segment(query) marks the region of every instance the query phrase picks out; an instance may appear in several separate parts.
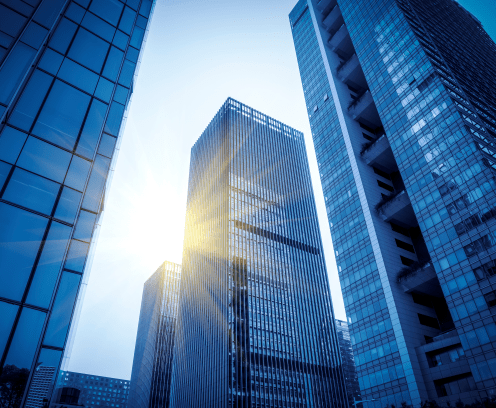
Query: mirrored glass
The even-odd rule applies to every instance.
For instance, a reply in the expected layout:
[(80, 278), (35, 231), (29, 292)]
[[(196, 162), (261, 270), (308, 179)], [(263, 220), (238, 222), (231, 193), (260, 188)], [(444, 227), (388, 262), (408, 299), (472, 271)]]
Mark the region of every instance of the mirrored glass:
[(0, 356), (3, 356), (4, 350), (9, 336), (16, 316), (18, 310), (18, 306), (4, 302), (0, 301), (0, 316), (2, 317), (0, 320)]
[(132, 9), (137, 10), (140, 2), (140, 0), (127, 0), (126, 2), (127, 6), (131, 7)]
[(20, 33), (27, 19), (25, 17), (11, 9), (8, 8), (0, 4), (0, 26), (2, 30), (9, 35), (13, 37), (17, 37)]
[(107, 134), (103, 134), (101, 139), (99, 148), (98, 153), (110, 158), (112, 157), (114, 151), (116, 140), (116, 138), (108, 135)]
[(10, 101), (33, 59), (36, 52), (36, 50), (31, 47), (20, 42), (18, 42), (10, 54), (4, 65), (0, 68), (0, 102), (7, 105)]
[(123, 14), (118, 27), (121, 30), (128, 34), (130, 34), (133, 26), (136, 14), (137, 13), (128, 7), (125, 7)]
[(38, 65), (38, 67), (54, 75), (56, 75), (59, 69), (64, 58), (61, 54), (47, 47), (43, 56)]
[(72, 20), (79, 24), (80, 24), (86, 11), (85, 9), (78, 5), (74, 2), (71, 2), (71, 3), (67, 9), (65, 15)]
[(52, 222), (47, 238), (30, 287), (26, 301), (29, 304), (40, 307), (48, 308), (50, 303), (55, 285), (61, 268), (72, 230), (71, 227), (56, 222)]
[(109, 47), (108, 43), (84, 29), (80, 28), (71, 46), (68, 56), (72, 59), (98, 73), (100, 73), (104, 61)]
[(70, 44), (78, 26), (65, 18), (63, 18), (60, 22), (57, 28), (51, 38), (49, 42), (49, 46), (62, 54), (65, 54), (69, 45)]
[(50, 29), (57, 17), (60, 13), (62, 5), (64, 4), (66, 0), (52, 0), (48, 2), (44, 0), (39, 7), (33, 19), (37, 22), (46, 27)]
[(64, 83), (57, 80), (54, 84), (38, 118), (33, 130), (33, 133), (59, 146), (72, 150), (73, 148), (91, 98), (87, 95)]
[(104, 131), (114, 136), (118, 136), (119, 130), (121, 125), (125, 107), (121, 104), (113, 102), (110, 109), (105, 126)]
[(136, 21), (136, 25), (144, 29), (146, 29), (147, 22), (148, 22), (147, 18), (143, 17), (142, 15), (138, 15), (138, 17)]
[(128, 88), (130, 88), (136, 64), (128, 60), (125, 60), (119, 77), (119, 84), (120, 84)]
[(107, 102), (107, 103), (110, 102), (111, 97), (113, 88), (114, 88), (114, 84), (111, 82), (102, 77), (100, 77), (94, 96)]
[(8, 126), (6, 126), (0, 136), (0, 159), (10, 163), (15, 164), (23, 145), (26, 140), (27, 136), (26, 134)]
[(115, 26), (116, 26), (119, 21), (120, 16), (123, 8), (123, 4), (117, 0), (102, 0), (98, 1), (93, 1), (89, 9), (89, 10), (110, 23)]
[(76, 239), (87, 242), (90, 242), (93, 230), (97, 215), (93, 213), (87, 211), (81, 210), (79, 216), (73, 238)]
[(82, 208), (95, 212), (99, 211), (100, 204), (110, 163), (110, 159), (97, 154), (91, 174), (83, 201)]
[(2, 189), (5, 182), (7, 178), (12, 166), (4, 162), (0, 161), (0, 190)]
[(22, 41), (35, 49), (39, 48), (43, 42), (48, 32), (48, 30), (35, 23), (31, 21), (21, 37), (21, 41)]
[(114, 36), (114, 38), (112, 42), (114, 45), (123, 50), (127, 49), (126, 48), (129, 37), (129, 36), (118, 30), (117, 30)]
[(25, 406), (28, 408), (34, 407), (32, 408), (44, 407), (46, 406), (43, 401), (46, 397), (47, 401), (50, 397), (49, 393), (50, 391), (48, 386), (54, 381), (57, 374), (57, 371), (62, 354), (62, 352), (57, 350), (42, 348), (36, 364), (35, 372), (34, 372), (29, 391), (27, 393)]
[(62, 221), (66, 222), (70, 224), (74, 224), (82, 194), (77, 191), (67, 187), (64, 187), (60, 198), (57, 207), (54, 217)]
[(136, 63), (138, 59), (139, 55), (139, 50), (136, 49), (132, 47), (128, 47), (126, 55), (126, 58), (131, 61)]
[(83, 191), (89, 171), (92, 163), (77, 156), (73, 156), (66, 179), (64, 183), (66, 185), (80, 191)]
[(116, 81), (122, 61), (124, 53), (115, 47), (111, 47), (103, 72), (103, 75), (113, 81)]
[(62, 65), (58, 74), (58, 77), (87, 92), (91, 94), (95, 91), (96, 86), (98, 82), (99, 76), (86, 68), (85, 68), (69, 59), (65, 59)]
[(22, 206), (45, 214), (50, 215), (58, 193), (60, 185), (47, 179), (21, 169), (16, 167), (3, 195), (3, 199)]
[(100, 134), (102, 130), (103, 123), (107, 109), (107, 105), (93, 98), (92, 104), (84, 125), (77, 147), (76, 152), (89, 159), (93, 159), (93, 158)]
[(72, 240), (70, 248), (66, 259), (65, 268), (74, 271), (79, 272), (83, 272), (84, 267), (89, 247), (89, 244), (76, 240)]
[(151, 4), (152, 6), (151, 0), (142, 0), (140, 7), (139, 13), (144, 16), (147, 17), (149, 16), (151, 9)]
[(114, 94), (114, 100), (124, 105), (125, 105), (127, 101), (128, 89), (122, 86), (118, 85)]
[(109, 42), (111, 42), (114, 36), (116, 29), (111, 25), (91, 13), (86, 13), (86, 14), (83, 20), (82, 26), (86, 28), (90, 31), (103, 38)]

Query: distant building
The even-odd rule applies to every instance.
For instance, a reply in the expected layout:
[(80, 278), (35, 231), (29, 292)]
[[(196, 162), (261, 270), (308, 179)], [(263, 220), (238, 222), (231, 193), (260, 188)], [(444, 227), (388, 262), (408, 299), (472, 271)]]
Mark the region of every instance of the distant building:
[(338, 339), (338, 343), (340, 348), (343, 370), (344, 373), (348, 399), (350, 405), (354, 402), (354, 398), (358, 399), (360, 392), (356, 368), (350, 336), (349, 328), (347, 322), (336, 319), (336, 326)]
[(131, 379), (130, 408), (167, 408), (169, 404), (175, 330), (179, 292), (181, 266), (170, 262), (164, 262), (150, 278), (145, 282), (142, 299), (132, 372)]
[[(129, 389), (130, 381), (126, 380), (99, 376), (67, 371), (60, 371), (56, 384), (56, 388), (52, 396), (51, 408), (59, 407), (59, 401), (63, 405), (74, 405), (77, 398), (77, 405), (87, 407), (91, 407), (128, 408)], [(74, 389), (79, 390), (79, 396), (74, 392), (68, 389)]]
[(50, 391), (53, 386), (53, 378), (58, 367), (39, 365), (35, 370), (26, 402), (25, 407), (28, 408), (43, 408), (43, 404), (49, 396)]

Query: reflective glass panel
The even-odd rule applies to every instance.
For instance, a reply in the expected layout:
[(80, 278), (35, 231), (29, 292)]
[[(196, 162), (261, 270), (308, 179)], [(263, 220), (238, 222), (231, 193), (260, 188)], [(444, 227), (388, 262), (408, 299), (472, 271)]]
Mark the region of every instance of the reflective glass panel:
[(109, 47), (108, 43), (84, 29), (79, 29), (69, 51), (68, 56), (76, 61), (98, 73), (100, 73), (104, 61)]
[(92, 32), (103, 38), (109, 42), (111, 42), (113, 38), (114, 34), (116, 30), (113, 26), (107, 23), (93, 14), (91, 13), (87, 13), (84, 18), (82, 25)]
[(21, 37), (21, 41), (34, 48), (35, 49), (39, 48), (43, 42), (48, 32), (48, 30), (35, 23), (31, 21)]
[(54, 75), (56, 75), (59, 69), (64, 58), (61, 54), (49, 48), (46, 48), (45, 52), (41, 60), (38, 65), (38, 67), (49, 72)]
[(98, 153), (110, 158), (112, 157), (114, 151), (116, 140), (116, 138), (108, 135), (107, 134), (103, 134), (101, 139), (99, 148)]
[(99, 76), (91, 71), (74, 62), (69, 59), (65, 59), (62, 65), (58, 74), (58, 77), (72, 84), (88, 93), (93, 94), (94, 91), (98, 82)]
[(31, 47), (20, 42), (18, 42), (14, 48), (0, 71), (0, 103), (8, 104), (32, 61), (36, 51)]
[(24, 25), (27, 19), (20, 14), (0, 4), (0, 26), (2, 31), (8, 34), (13, 37), (17, 37)]
[(103, 72), (103, 75), (113, 81), (116, 81), (122, 61), (124, 53), (115, 47), (111, 47)]
[(91, 107), (85, 122), (77, 148), (76, 152), (89, 159), (93, 159), (93, 158), (100, 134), (107, 109), (107, 105), (95, 99), (93, 99)]
[(110, 23), (115, 26), (116, 26), (119, 21), (120, 16), (123, 8), (123, 4), (117, 0), (102, 0), (98, 1), (93, 1), (91, 5), (89, 10)]
[(113, 102), (110, 109), (105, 126), (104, 131), (115, 136), (118, 136), (119, 130), (120, 128), (125, 107), (121, 104)]
[(126, 48), (129, 37), (129, 36), (118, 30), (117, 30), (115, 34), (114, 38), (112, 42), (113, 44), (123, 50)]
[(133, 10), (127, 7), (125, 7), (121, 20), (119, 24), (119, 29), (129, 34), (131, 33), (132, 28), (136, 14)]
[(15, 164), (23, 145), (26, 140), (27, 136), (26, 134), (8, 126), (6, 126), (0, 136), (0, 159), (6, 161), (10, 163)]
[(83, 272), (83, 270), (89, 246), (88, 244), (77, 240), (72, 240), (68, 255), (65, 264), (65, 268), (71, 270), (78, 272)]
[(60, 22), (55, 32), (51, 38), (49, 44), (49, 46), (60, 53), (65, 54), (69, 45), (70, 44), (75, 33), (77, 28), (77, 25), (67, 19), (63, 18)]
[(128, 47), (126, 55), (126, 58), (136, 63), (138, 59), (139, 54), (139, 50), (136, 49), (132, 47)]
[(1, 190), (7, 178), (9, 173), (12, 166), (4, 162), (1, 162), (0, 160), (0, 190)]
[(83, 201), (82, 207), (93, 212), (98, 212), (103, 191), (110, 163), (110, 159), (97, 155), (94, 164), (93, 168)]
[(74, 224), (82, 194), (77, 191), (67, 187), (64, 187), (60, 198), (57, 207), (54, 217), (70, 224)]
[(48, 2), (43, 0), (35, 15), (34, 18), (35, 21), (48, 28), (50, 28), (55, 21), (57, 17), (60, 13), (62, 5), (65, 3), (65, 0), (52, 0)]
[(111, 97), (113, 88), (114, 88), (114, 84), (111, 82), (102, 77), (101, 76), (95, 92), (94, 96), (107, 102), (110, 102)]
[(0, 356), (3, 356), (4, 350), (9, 336), (18, 310), (18, 306), (7, 303), (0, 301), (0, 316), (2, 317), (0, 320)]
[(135, 27), (131, 38), (130, 45), (132, 46), (139, 49), (141, 45), (143, 38), (144, 34), (144, 30), (136, 26)]
[(119, 84), (120, 84), (128, 88), (132, 85), (131, 84), (136, 64), (128, 60), (125, 60), (119, 77)]
[[(114, 100), (124, 105), (126, 104), (128, 92), (129, 90), (126, 88), (122, 86), (118, 85), (115, 92), (114, 96)], [(122, 74), (121, 72), (121, 76), (122, 78)]]
[(96, 219), (96, 214), (87, 211), (81, 210), (79, 216), (78, 223), (77, 221), (76, 227), (73, 238), (76, 239), (88, 242), (90, 241)]
[(74, 2), (71, 2), (65, 14), (67, 17), (79, 24), (81, 21), (85, 13), (85, 10)]
[(73, 156), (66, 179), (64, 183), (66, 185), (80, 191), (83, 191), (89, 171), (92, 163), (77, 156)]

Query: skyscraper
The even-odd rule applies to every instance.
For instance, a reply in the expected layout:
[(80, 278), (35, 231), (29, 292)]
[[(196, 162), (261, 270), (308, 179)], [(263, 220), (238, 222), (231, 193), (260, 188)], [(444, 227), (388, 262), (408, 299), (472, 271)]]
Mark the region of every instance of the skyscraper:
[(181, 266), (170, 262), (164, 262), (157, 270), (144, 284), (143, 294), (135, 350), (131, 379), (131, 390), (129, 398), (130, 407), (137, 408), (158, 408), (169, 407), (175, 330), (177, 314), (181, 270)]
[(339, 346), (341, 355), (343, 370), (344, 374), (349, 405), (351, 406), (355, 401), (360, 399), (359, 396), (360, 393), (356, 368), (351, 341), (349, 329), (347, 322), (336, 319), (336, 326)]
[(468, 402), (494, 395), (496, 374), (496, 324), (493, 316), (496, 294), (493, 278), (496, 243), (494, 232), (496, 193), (494, 185), (496, 121), (496, 47), (477, 19), (453, 0), (300, 0), (289, 15), (320, 172), (357, 367), (362, 398), (379, 400), (367, 404), (369, 408), (405, 402), (417, 405), (423, 400), (436, 399), (442, 402), (461, 400)]
[(192, 148), (182, 274), (171, 401), (173, 407), (303, 407), (346, 406), (346, 396), (327, 277), (303, 134), (249, 107), (229, 98)]
[(153, 4), (153, 0), (43, 0), (13, 1), (1, 0), (0, 5), (0, 315), (0, 405), (15, 407), (24, 406), (30, 381), (39, 365), (59, 368), (62, 355), (67, 346), (67, 338), (77, 298), (82, 296), (81, 286), (87, 281), (88, 257), (102, 210), (108, 175), (113, 168), (114, 153), (121, 140), (121, 126), (132, 92), (134, 77)]

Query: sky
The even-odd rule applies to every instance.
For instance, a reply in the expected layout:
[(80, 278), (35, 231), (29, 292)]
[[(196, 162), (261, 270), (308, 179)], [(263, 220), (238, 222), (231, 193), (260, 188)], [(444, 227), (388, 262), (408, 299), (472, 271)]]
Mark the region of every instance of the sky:
[[(157, 0), (138, 75), (120, 150), (106, 204), (87, 288), (82, 306), (68, 369), (73, 371), (130, 380), (143, 284), (165, 260), (181, 264), (190, 149), (227, 98), (232, 97), (304, 133), (307, 147), (335, 313), (337, 318), (346, 318), (306, 109), (288, 17), (297, 0)], [(458, 0), (481, 20), (487, 31), (496, 39), (496, 8), (494, 0)]]

